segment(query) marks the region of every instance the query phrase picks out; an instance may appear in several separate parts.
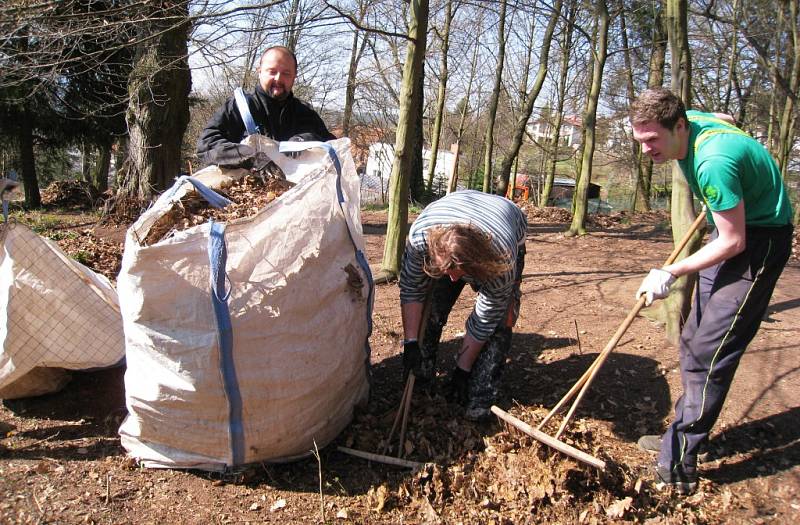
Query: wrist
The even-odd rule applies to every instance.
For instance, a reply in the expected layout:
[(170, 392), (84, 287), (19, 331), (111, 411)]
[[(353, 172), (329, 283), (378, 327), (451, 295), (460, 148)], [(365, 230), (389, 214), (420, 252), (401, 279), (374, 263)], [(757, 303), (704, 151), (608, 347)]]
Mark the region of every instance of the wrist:
[(666, 267), (660, 268), (660, 270), (669, 274), (673, 279), (677, 279), (677, 276), (674, 270), (671, 266)]
[(408, 338), (402, 340), (402, 344), (405, 346), (407, 344), (411, 343), (415, 343), (418, 341), (417, 338)]

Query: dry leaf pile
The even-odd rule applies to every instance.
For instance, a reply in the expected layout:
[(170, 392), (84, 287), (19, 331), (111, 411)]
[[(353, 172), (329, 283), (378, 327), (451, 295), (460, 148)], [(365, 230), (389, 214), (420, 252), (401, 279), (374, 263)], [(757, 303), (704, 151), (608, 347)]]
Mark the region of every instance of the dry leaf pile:
[[(399, 512), (425, 523), (606, 523), (627, 520), (642, 522), (657, 516), (666, 517), (665, 523), (694, 523), (702, 496), (666, 511), (672, 494), (654, 490), (648, 472), (640, 466), (615, 463), (611, 457), (624, 458), (627, 453), (622, 445), (616, 445), (602, 422), (580, 419), (572, 424), (560, 440), (606, 461), (608, 468), (602, 472), (559, 453), (511, 427), (499, 432), (486, 434), (485, 429), (461, 418), (457, 406), (446, 403), (440, 396), (417, 395), (405, 447), (405, 458), (425, 463), (425, 467), (394, 488), (384, 484), (372, 487), (366, 495), (365, 506), (378, 516)], [(349, 430), (345, 443), (357, 449), (396, 455), (395, 446), (386, 447), (385, 439), (394, 412), (381, 415), (360, 414)], [(534, 425), (548, 412), (545, 408), (514, 409), (516, 416)], [(702, 484), (698, 494), (705, 494)]]
[(60, 248), (69, 256), (84, 265), (114, 281), (121, 268), (123, 245), (99, 238), (90, 230), (83, 230), (61, 238), (56, 241)]
[(529, 224), (548, 223), (570, 223), (572, 215), (568, 210), (556, 207), (538, 207), (528, 202), (524, 202), (517, 205), (526, 213)]
[(227, 222), (237, 219), (252, 216), (295, 184), (288, 181), (270, 178), (265, 181), (252, 175), (248, 175), (236, 181), (231, 186), (217, 192), (229, 199), (233, 203), (223, 208), (214, 208), (196, 192), (190, 192), (179, 201), (174, 204), (172, 209), (160, 218), (150, 229), (144, 241), (144, 245), (151, 245), (175, 233), (209, 221)]
[(70, 180), (52, 181), (41, 193), (41, 199), (43, 204), (47, 206), (66, 207), (94, 207), (99, 196), (89, 183), (84, 181)]

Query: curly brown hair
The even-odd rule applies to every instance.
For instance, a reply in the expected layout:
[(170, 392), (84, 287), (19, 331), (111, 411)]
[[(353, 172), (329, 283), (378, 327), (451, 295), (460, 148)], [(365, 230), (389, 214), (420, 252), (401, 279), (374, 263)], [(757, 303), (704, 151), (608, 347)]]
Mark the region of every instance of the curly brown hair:
[(492, 245), (491, 236), (485, 232), (470, 224), (455, 224), (444, 227), (435, 227), (428, 230), (427, 235), (428, 255), (425, 261), (424, 270), (430, 277), (437, 279), (443, 277), (446, 271), (457, 268), (479, 281), (487, 281), (509, 271), (512, 265), (510, 254), (503, 253)]

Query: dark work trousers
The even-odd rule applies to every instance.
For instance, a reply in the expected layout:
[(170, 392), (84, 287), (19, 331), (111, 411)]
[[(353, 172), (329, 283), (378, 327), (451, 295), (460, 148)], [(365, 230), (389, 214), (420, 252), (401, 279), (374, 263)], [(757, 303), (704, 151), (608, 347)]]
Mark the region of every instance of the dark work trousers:
[[(676, 478), (696, 474), (698, 448), (707, 441), (710, 432), (720, 413), (741, 357), (756, 333), (765, 314), (775, 286), (791, 252), (792, 225), (781, 227), (746, 227), (746, 249), (741, 253), (719, 264), (701, 271), (690, 315), (681, 333), (680, 348), (680, 359), (683, 393), (675, 405), (675, 419), (663, 436), (658, 461), (661, 467), (668, 468)], [(718, 235), (715, 230), (711, 237), (712, 241)]]
[[(526, 250), (524, 244), (518, 247), (517, 259), (515, 265), (515, 283), (506, 314), (485, 344), (472, 368), (469, 385), (470, 405), (474, 402), (489, 403), (488, 407), (497, 395), (502, 369), (511, 345), (512, 328), (519, 314), (521, 295), (520, 287)], [(447, 276), (433, 282), (431, 289), (426, 300), (427, 321), (423, 320), (425, 328), (422, 344), (420, 346), (422, 361), (420, 368), (420, 377), (423, 381), (434, 377), (436, 368), (436, 357), (443, 328), (453, 307), (466, 283), (462, 280), (452, 282)]]

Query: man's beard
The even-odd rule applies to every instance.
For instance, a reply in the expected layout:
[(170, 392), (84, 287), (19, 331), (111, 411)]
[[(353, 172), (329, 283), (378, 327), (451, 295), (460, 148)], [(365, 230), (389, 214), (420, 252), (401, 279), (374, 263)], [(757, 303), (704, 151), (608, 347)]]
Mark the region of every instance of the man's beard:
[(274, 87), (272, 87), (267, 91), (268, 95), (272, 98), (279, 101), (283, 101), (287, 99), (291, 91), (286, 90), (285, 88), (281, 86), (279, 93), (275, 94)]

